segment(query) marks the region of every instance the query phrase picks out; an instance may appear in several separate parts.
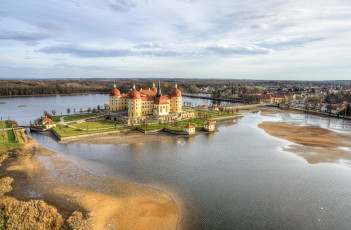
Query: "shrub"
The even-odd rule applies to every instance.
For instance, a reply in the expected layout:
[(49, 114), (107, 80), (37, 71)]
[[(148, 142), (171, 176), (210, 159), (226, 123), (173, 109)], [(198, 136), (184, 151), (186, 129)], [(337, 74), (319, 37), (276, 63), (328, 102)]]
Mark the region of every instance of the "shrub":
[(13, 182), (13, 178), (9, 177), (3, 177), (5, 178), (0, 178), (0, 198), (3, 197), (4, 194), (10, 192), (12, 189), (11, 183)]
[(27, 202), (19, 201), (14, 198), (5, 196), (1, 199), (0, 204), (0, 215), (4, 221), (7, 229), (44, 229), (51, 229), (55, 230), (60, 228), (63, 222), (62, 216), (58, 213), (56, 208), (52, 206), (47, 204), (41, 200), (31, 200)]
[(83, 216), (81, 212), (76, 211), (74, 212), (73, 212), (71, 216), (66, 220), (69, 229), (76, 230), (92, 230), (93, 228), (91, 223), (87, 219), (83, 219)]

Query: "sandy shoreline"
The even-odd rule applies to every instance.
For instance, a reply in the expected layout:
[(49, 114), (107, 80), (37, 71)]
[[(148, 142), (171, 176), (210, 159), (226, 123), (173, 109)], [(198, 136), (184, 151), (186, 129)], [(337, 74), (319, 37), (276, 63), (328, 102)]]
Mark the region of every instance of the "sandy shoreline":
[(176, 229), (178, 224), (179, 212), (178, 206), (172, 197), (168, 194), (162, 191), (133, 183), (98, 176), (81, 168), (64, 157), (40, 146), (33, 142), (26, 147), (27, 155), (19, 158), (9, 158), (5, 160), (0, 168), (0, 177), (6, 176), (11, 177), (15, 180), (12, 185), (13, 191), (7, 194), (20, 200), (41, 199), (58, 208), (59, 212), (65, 217), (69, 216), (73, 211), (81, 211), (84, 215), (93, 225), (94, 229)]
[(89, 144), (128, 144), (145, 143), (156, 142), (169, 141), (179, 137), (180, 136), (168, 134), (163, 132), (158, 134), (158, 132), (146, 134), (136, 131), (130, 131), (128, 132), (116, 133), (108, 134), (97, 136), (89, 136), (82, 138), (74, 138), (60, 141), (60, 143)]
[(272, 136), (287, 140), (295, 143), (298, 145), (291, 145), (287, 148), (283, 149), (294, 153), (306, 159), (310, 163), (315, 164), (313, 163), (339, 162), (343, 160), (351, 161), (351, 152), (341, 148), (351, 148), (351, 136), (338, 133), (333, 131), (312, 126), (297, 126), (283, 122), (263, 122), (257, 126), (262, 129), (267, 133)]

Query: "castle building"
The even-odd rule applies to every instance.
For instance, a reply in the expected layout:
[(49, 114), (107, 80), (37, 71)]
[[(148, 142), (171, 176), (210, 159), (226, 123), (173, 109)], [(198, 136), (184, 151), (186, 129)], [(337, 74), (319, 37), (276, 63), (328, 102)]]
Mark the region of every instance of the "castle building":
[(167, 115), (171, 113), (178, 113), (182, 112), (182, 98), (181, 91), (177, 87), (177, 83), (169, 96), (163, 95), (161, 91), (160, 81), (157, 88), (153, 82), (153, 89), (143, 90), (137, 90), (134, 84), (133, 89), (129, 92), (125, 94), (121, 94), (114, 84), (114, 88), (110, 92), (110, 111), (119, 111), (128, 110), (128, 117), (139, 117), (149, 115), (156, 115), (158, 116)]

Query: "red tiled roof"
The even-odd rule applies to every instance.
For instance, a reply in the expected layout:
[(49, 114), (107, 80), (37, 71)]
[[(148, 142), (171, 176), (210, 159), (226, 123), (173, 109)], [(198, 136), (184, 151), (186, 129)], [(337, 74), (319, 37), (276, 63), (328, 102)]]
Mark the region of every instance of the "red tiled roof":
[(187, 126), (184, 127), (188, 129), (191, 128), (196, 128), (190, 124), (189, 123)]
[(141, 93), (139, 94), (150, 96), (155, 96), (156, 94), (157, 93), (150, 89), (148, 90), (142, 90), (138, 91)]
[(136, 90), (134, 90), (130, 92), (129, 95), (129, 99), (140, 99), (140, 93)]
[(55, 124), (50, 118), (46, 117), (45, 117), (42, 122), (44, 123), (42, 124)]
[(142, 96), (141, 99), (143, 101), (154, 101), (154, 97), (152, 96)]
[(271, 97), (271, 95), (269, 94), (261, 94), (260, 97), (260, 99), (270, 99)]
[(161, 96), (159, 97), (155, 97), (154, 104), (166, 104), (170, 103), (167, 101), (171, 99), (167, 96)]
[(47, 122), (52, 121), (50, 118), (46, 117), (43, 119), (43, 122)]
[(174, 97), (181, 97), (181, 91), (180, 90), (175, 88), (175, 90), (174, 88), (171, 92), (171, 95), (169, 96)]
[(216, 124), (210, 121), (205, 124), (205, 125), (212, 126), (210, 125), (214, 125)]
[(110, 96), (120, 96), (120, 91), (117, 89), (112, 89), (110, 92)]

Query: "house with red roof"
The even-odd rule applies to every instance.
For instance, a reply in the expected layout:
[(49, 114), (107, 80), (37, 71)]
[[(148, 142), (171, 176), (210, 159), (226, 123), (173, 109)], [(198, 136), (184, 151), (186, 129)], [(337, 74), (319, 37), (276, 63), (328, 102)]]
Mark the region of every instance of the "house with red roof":
[(215, 123), (210, 121), (209, 121), (204, 125), (204, 129), (209, 132), (211, 132), (215, 131)]
[(56, 127), (56, 123), (51, 120), (51, 119), (46, 116), (43, 120), (42, 118), (42, 125), (47, 129), (54, 127)]
[(195, 134), (195, 127), (189, 123), (188, 125), (184, 127), (184, 131), (189, 135)]

